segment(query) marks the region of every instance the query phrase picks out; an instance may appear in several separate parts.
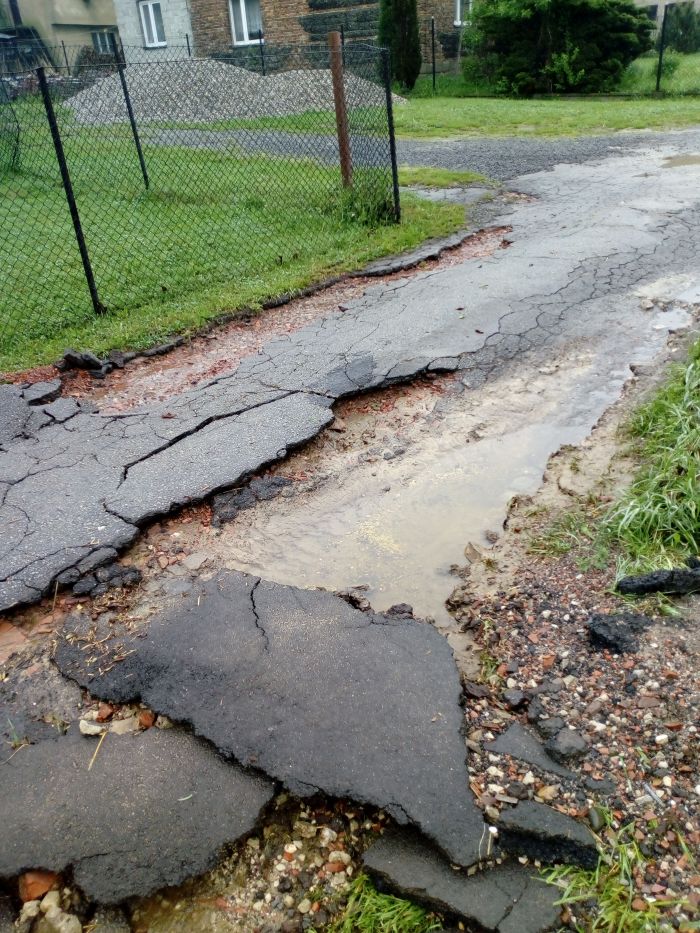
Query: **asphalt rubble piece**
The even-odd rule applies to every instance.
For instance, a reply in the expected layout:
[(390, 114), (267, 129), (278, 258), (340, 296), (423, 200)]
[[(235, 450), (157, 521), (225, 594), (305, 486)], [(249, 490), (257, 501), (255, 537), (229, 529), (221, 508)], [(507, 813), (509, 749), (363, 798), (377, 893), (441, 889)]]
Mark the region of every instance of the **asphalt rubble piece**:
[(457, 871), (437, 852), (413, 832), (405, 830), (389, 830), (365, 852), (363, 860), (365, 868), (379, 886), (408, 899), (421, 903), (446, 915), (457, 917), (474, 928), (492, 933), (539, 933), (558, 928), (560, 908), (555, 905), (561, 891), (537, 878), (537, 869), (530, 865), (522, 865), (517, 862), (505, 862), (469, 875)]
[(593, 614), (587, 624), (588, 633), (591, 644), (598, 649), (609, 650), (619, 654), (634, 652), (638, 649), (639, 641), (638, 636), (653, 624), (653, 620), (646, 616), (632, 613), (622, 613), (618, 614)]
[(499, 821), (499, 840), (502, 847), (513, 856), (522, 856), (548, 863), (573, 863), (589, 869), (595, 868), (598, 861), (598, 852), (595, 837), (583, 824), (552, 808), (532, 801), (523, 801), (513, 808), (502, 811)]
[(75, 881), (89, 899), (112, 905), (134, 895), (147, 895), (162, 887), (174, 885), (214, 867), (224, 846), (251, 832), (274, 792), (272, 783), (223, 760), (207, 743), (177, 729), (150, 729), (138, 735), (107, 735), (97, 752), (97, 740), (85, 738), (71, 728), (67, 734), (23, 748), (3, 765), (3, 843), (0, 849), (0, 878), (10, 879), (26, 869), (39, 867), (61, 872), (71, 867)]
[(501, 754), (505, 754), (550, 773), (555, 774), (563, 778), (575, 779), (576, 774), (555, 761), (547, 752), (545, 748), (533, 734), (518, 722), (513, 722), (508, 729), (494, 740), (486, 745), (487, 750)]
[(665, 570), (658, 570), (647, 574), (625, 577), (619, 580), (615, 589), (622, 595), (633, 595), (642, 596), (654, 593), (661, 593), (667, 595), (682, 595), (694, 593), (700, 593), (700, 568), (693, 563), (691, 567)]
[(104, 632), (83, 612), (70, 617), (58, 640), (54, 658), (62, 673), (104, 700), (123, 702), (139, 697), (149, 707), (175, 721), (190, 723), (194, 730), (243, 766), (255, 766), (302, 798), (319, 792), (381, 807), (400, 824), (414, 824), (454, 862), (466, 867), (479, 862), (485, 834), (483, 821), (469, 788), (458, 673), (448, 643), (433, 627), (410, 617), (389, 617), (359, 610), (332, 594), (278, 585), (235, 571), (223, 571), (205, 581), (154, 616), (144, 628), (134, 633), (107, 621)]

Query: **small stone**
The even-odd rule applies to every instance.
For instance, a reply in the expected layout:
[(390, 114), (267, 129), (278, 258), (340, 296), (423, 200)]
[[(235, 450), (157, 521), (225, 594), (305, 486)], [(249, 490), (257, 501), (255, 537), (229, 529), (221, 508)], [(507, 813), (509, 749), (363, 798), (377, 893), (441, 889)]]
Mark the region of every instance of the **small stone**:
[(659, 746), (665, 746), (669, 741), (669, 736), (666, 734), (660, 734), (655, 736), (655, 744)]
[(496, 807), (491, 805), (485, 806), (484, 812), (487, 817), (494, 822), (498, 821), (500, 817), (500, 810)]
[(545, 744), (545, 750), (557, 761), (561, 764), (579, 760), (585, 756), (588, 750), (588, 746), (584, 739), (575, 731), (565, 727)]
[(522, 690), (516, 689), (508, 689), (503, 694), (503, 700), (510, 709), (518, 709), (522, 707), (527, 703), (528, 699), (527, 695)]
[(345, 865), (350, 864), (351, 860), (350, 855), (346, 852), (342, 850), (335, 850), (330, 852), (329, 857), (329, 861), (334, 862), (341, 862)]
[(298, 912), (302, 914), (307, 914), (311, 909), (311, 901), (307, 898), (305, 898), (298, 904), (297, 908)]
[(590, 825), (594, 832), (598, 832), (603, 828), (604, 824), (602, 813), (597, 807), (592, 807), (588, 810), (587, 817)]
[(19, 924), (29, 923), (28, 922), (34, 919), (39, 915), (40, 909), (40, 901), (35, 899), (34, 900), (30, 900), (24, 903), (19, 914)]
[(114, 712), (114, 708), (110, 703), (101, 702), (98, 707), (96, 718), (96, 722), (103, 723), (110, 719)]
[(60, 909), (61, 905), (60, 897), (60, 893), (57, 889), (52, 889), (44, 896), (40, 903), (40, 909), (43, 913), (47, 913), (52, 907)]
[(24, 903), (40, 899), (55, 885), (58, 880), (58, 875), (54, 872), (38, 870), (24, 872), (19, 879), (19, 894), (20, 898)]
[(109, 726), (109, 731), (117, 735), (121, 735), (138, 731), (140, 727), (138, 716), (131, 716), (124, 719), (112, 721)]
[(148, 709), (142, 709), (138, 715), (138, 724), (141, 729), (145, 730), (154, 726), (156, 719), (155, 713)]
[(288, 894), (284, 896), (283, 901), (284, 906), (289, 909), (294, 907), (294, 898)]
[(566, 724), (560, 717), (549, 717), (535, 722), (536, 729), (545, 737), (553, 737), (563, 729), (565, 728)]
[(324, 847), (329, 847), (331, 843), (335, 842), (337, 838), (337, 833), (329, 827), (323, 827), (320, 831), (319, 837), (321, 846)]
[(80, 733), (86, 736), (95, 736), (100, 735), (106, 731), (106, 725), (93, 721), (89, 721), (85, 719), (81, 719), (79, 723), (79, 729)]

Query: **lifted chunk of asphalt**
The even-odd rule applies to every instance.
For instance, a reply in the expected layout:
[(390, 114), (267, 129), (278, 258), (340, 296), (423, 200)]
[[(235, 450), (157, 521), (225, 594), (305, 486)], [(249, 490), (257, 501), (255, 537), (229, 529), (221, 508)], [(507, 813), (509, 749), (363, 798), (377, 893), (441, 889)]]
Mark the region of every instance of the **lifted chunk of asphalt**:
[(271, 500), (282, 493), (285, 489), (292, 485), (292, 480), (279, 476), (253, 478), (247, 486), (240, 487), (215, 495), (212, 500), (213, 519), (212, 524), (216, 527), (234, 520), (240, 512), (254, 507), (258, 502)]
[(597, 614), (592, 616), (587, 624), (589, 637), (591, 644), (598, 648), (606, 649), (619, 654), (636, 651), (638, 647), (638, 636), (654, 622), (647, 616), (630, 613), (622, 613), (614, 615)]
[(574, 863), (590, 869), (597, 865), (598, 855), (595, 837), (584, 825), (552, 808), (530, 801), (523, 801), (512, 809), (503, 811), (499, 820), (499, 840), (507, 852), (519, 856), (523, 855), (549, 863)]
[(22, 394), (25, 401), (30, 405), (37, 405), (45, 403), (53, 402), (57, 399), (61, 392), (62, 388), (61, 380), (57, 378), (53, 380), (34, 383), (25, 388)]
[(54, 657), (62, 672), (101, 697), (122, 701), (139, 697), (154, 710), (191, 725), (224, 753), (283, 782), (293, 793), (303, 796), (319, 791), (383, 807), (400, 823), (415, 823), (455, 862), (467, 866), (477, 862), (484, 826), (469, 789), (458, 674), (447, 641), (429, 624), (361, 612), (330, 593), (297, 589), (230, 571), (198, 583), (192, 592), (150, 619), (148, 627), (133, 636), (112, 622), (95, 636), (93, 621), (80, 613), (66, 623)]
[(271, 783), (222, 760), (208, 744), (178, 730), (151, 729), (141, 735), (107, 735), (89, 771), (89, 765), (98, 743), (74, 733), (23, 748), (3, 765), (3, 831), (0, 849), (0, 878), (10, 879), (28, 868), (42, 868), (60, 872), (72, 866), (75, 881), (90, 899), (111, 905), (133, 895), (144, 896), (161, 887), (173, 885), (213, 867), (223, 847), (251, 831), (274, 791)]
[(647, 574), (625, 577), (618, 581), (616, 588), (621, 595), (645, 595), (657, 592), (669, 595), (682, 595), (700, 592), (700, 569), (695, 567), (655, 571)]
[(567, 778), (576, 778), (574, 773), (556, 762), (547, 754), (543, 746), (536, 737), (519, 723), (514, 722), (505, 732), (498, 736), (496, 740), (486, 745), (487, 750), (502, 754), (506, 754), (532, 765), (542, 770)]
[(403, 830), (389, 830), (364, 853), (363, 860), (365, 868), (380, 885), (400, 895), (467, 922), (468, 926), (495, 933), (540, 933), (557, 928), (559, 924), (559, 909), (555, 904), (560, 895), (558, 889), (537, 878), (537, 870), (531, 866), (523, 866), (517, 863), (506, 863), (482, 870), (471, 876), (455, 871), (446, 860), (414, 832)]

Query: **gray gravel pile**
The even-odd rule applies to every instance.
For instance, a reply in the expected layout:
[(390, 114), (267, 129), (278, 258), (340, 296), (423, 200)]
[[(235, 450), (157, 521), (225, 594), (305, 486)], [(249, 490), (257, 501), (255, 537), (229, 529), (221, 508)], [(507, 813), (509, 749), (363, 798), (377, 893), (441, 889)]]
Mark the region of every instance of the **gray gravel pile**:
[[(265, 77), (234, 65), (206, 59), (206, 61), (168, 62), (128, 65), (126, 75), (135, 116), (138, 122), (167, 121), (209, 122), (226, 119), (248, 119), (266, 116), (285, 116), (315, 110), (333, 109), (333, 96), (331, 76), (329, 69), (293, 70)], [(81, 125), (99, 125), (127, 121), (127, 111), (118, 74), (110, 74), (65, 101)], [(348, 107), (376, 106), (384, 104), (384, 88), (351, 74), (346, 74), (345, 84)]]

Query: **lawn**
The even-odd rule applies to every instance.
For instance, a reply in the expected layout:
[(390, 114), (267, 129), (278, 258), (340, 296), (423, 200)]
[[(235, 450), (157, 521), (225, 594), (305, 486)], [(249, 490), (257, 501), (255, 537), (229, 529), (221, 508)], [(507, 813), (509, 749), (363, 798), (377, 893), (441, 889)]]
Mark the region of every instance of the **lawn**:
[(469, 136), (569, 136), (591, 134), (603, 134), (626, 129), (664, 129), (700, 124), (700, 101), (690, 98), (627, 99), (619, 98), (588, 98), (516, 99), (500, 98), (414, 97), (394, 109), (397, 135), (408, 138), (451, 138)]
[(151, 186), (146, 192), (131, 137), (125, 128), (89, 129), (67, 126), (65, 145), (85, 235), (99, 293), (108, 313), (97, 316), (92, 310), (68, 211), (48, 139), (39, 121), (25, 136), (19, 171), (6, 172), (0, 180), (0, 246), (3, 264), (3, 287), (0, 297), (0, 371), (15, 370), (55, 360), (70, 344), (102, 354), (112, 348), (143, 348), (171, 334), (193, 331), (213, 318), (243, 308), (255, 308), (269, 298), (297, 290), (329, 276), (356, 269), (372, 259), (415, 246), (428, 237), (450, 233), (464, 222), (464, 209), (454, 205), (436, 205), (405, 197), (402, 224), (390, 223), (385, 215), (392, 183), (388, 169), (357, 169), (353, 196), (343, 191), (338, 169), (308, 160), (245, 155), (230, 147), (226, 152), (171, 146), (144, 146)]

